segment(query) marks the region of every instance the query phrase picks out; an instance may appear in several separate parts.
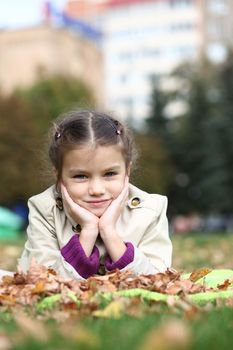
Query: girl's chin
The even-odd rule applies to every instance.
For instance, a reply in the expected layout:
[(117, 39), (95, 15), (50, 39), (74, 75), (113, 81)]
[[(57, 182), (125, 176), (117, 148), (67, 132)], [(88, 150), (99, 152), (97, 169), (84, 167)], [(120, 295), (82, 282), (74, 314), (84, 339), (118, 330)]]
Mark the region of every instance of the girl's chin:
[(93, 209), (89, 210), (91, 213), (98, 217), (101, 217), (106, 210), (108, 208), (103, 208), (105, 209)]

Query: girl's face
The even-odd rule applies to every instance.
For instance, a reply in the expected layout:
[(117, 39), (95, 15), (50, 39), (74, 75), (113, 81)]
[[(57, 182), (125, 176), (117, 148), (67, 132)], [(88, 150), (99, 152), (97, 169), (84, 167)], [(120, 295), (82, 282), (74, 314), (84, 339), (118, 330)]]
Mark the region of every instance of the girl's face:
[(112, 146), (100, 146), (95, 149), (85, 146), (81, 148), (71, 150), (66, 152), (63, 158), (62, 174), (61, 179), (73, 201), (86, 209), (95, 215), (100, 217), (111, 203), (121, 192), (123, 188), (126, 174), (129, 174), (129, 169), (126, 169), (126, 165), (120, 148), (117, 144)]

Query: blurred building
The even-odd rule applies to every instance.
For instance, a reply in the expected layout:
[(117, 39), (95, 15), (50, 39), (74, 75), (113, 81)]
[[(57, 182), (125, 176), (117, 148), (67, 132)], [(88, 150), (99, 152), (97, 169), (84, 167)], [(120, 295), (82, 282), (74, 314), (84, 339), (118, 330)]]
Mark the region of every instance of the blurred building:
[[(178, 64), (184, 61), (196, 61), (205, 54), (216, 63), (220, 62), (225, 58), (228, 47), (233, 48), (233, 0), (67, 0), (63, 13), (57, 12), (48, 1), (46, 5), (45, 18), (47, 24), (40, 27), (8, 31), (0, 31), (0, 89), (8, 93), (18, 86), (25, 86), (34, 82), (42, 72), (70, 75), (81, 79), (90, 86), (100, 106), (104, 106), (124, 119), (129, 119), (135, 127), (140, 127), (144, 118), (148, 116), (150, 108), (152, 86), (161, 81), (163, 88), (173, 89), (178, 82), (171, 79), (169, 75)], [(176, 109), (182, 108), (178, 102), (176, 106), (172, 105), (168, 112), (169, 116), (176, 115)]]
[(199, 55), (200, 43), (200, 25), (199, 8), (193, 0), (120, 0), (92, 1), (69, 0), (65, 9), (70, 16), (82, 18), (99, 27), (104, 32), (103, 43), (104, 68), (105, 80), (105, 100), (107, 108), (114, 111), (122, 117), (133, 120), (134, 125), (139, 127), (142, 120), (149, 114), (152, 86), (161, 77), (166, 77), (180, 61), (196, 59)]
[(217, 63), (221, 62), (225, 59), (227, 54), (227, 50), (233, 48), (233, 19), (232, 21), (233, 13), (233, 0), (204, 0), (200, 1), (202, 18), (203, 38), (203, 49), (205, 54), (212, 60)]
[(0, 31), (0, 88), (3, 93), (11, 93), (15, 88), (24, 86), (25, 87), (30, 85), (40, 78), (41, 74), (46, 74), (46, 76), (62, 75), (75, 77), (80, 79), (89, 86), (96, 98), (98, 104), (102, 106), (103, 100), (102, 90), (98, 87), (102, 84), (102, 54), (96, 45), (91, 41), (65, 28), (55, 28), (48, 25), (43, 26), (9, 31)]

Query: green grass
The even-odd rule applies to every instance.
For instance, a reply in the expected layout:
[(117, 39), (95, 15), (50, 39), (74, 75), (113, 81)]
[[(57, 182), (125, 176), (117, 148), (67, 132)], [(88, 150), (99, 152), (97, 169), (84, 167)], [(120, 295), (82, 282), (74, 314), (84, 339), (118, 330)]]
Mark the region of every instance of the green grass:
[[(7, 324), (0, 322), (0, 331), (1, 335), (5, 333), (12, 339), (16, 338), (18, 342), (12, 341), (12, 350), (28, 350), (75, 349), (79, 348), (83, 350), (88, 349), (105, 350), (152, 349), (158, 349), (155, 343), (163, 344), (164, 334), (166, 327), (169, 328), (171, 323), (177, 324), (181, 324), (184, 329), (190, 336), (183, 347), (176, 347), (176, 343), (173, 338), (169, 339), (169, 333), (165, 334), (167, 343), (163, 349), (168, 349), (181, 348), (197, 350), (208, 350), (231, 349), (233, 344), (233, 316), (232, 309), (228, 308), (222, 308), (200, 313), (193, 319), (189, 319), (180, 314), (173, 315), (165, 312), (158, 314), (150, 314), (142, 318), (138, 318), (125, 316), (118, 320), (110, 319), (98, 319), (88, 318), (81, 321), (77, 319), (72, 319), (72, 326), (68, 327), (63, 324), (52, 324), (46, 321), (46, 328), (49, 334), (48, 339), (37, 340), (34, 335), (24, 332), (19, 336), (19, 327), (14, 326), (12, 321)], [(148, 333), (154, 341), (154, 348), (148, 348)], [(62, 326), (66, 330), (61, 333)]]
[[(185, 304), (175, 305), (171, 307), (157, 303), (144, 304), (138, 308), (137, 304), (130, 309), (131, 315), (126, 315), (118, 319), (97, 318), (89, 316), (81, 318), (75, 313), (67, 318), (65, 312), (55, 315), (55, 320), (31, 318), (29, 316), (19, 315), (15, 318), (5, 310), (0, 315), (0, 346), (3, 338), (10, 343), (4, 349), (21, 350), (57, 350), (76, 349), (87, 350), (91, 349), (102, 350), (168, 350), (173, 349), (208, 350), (231, 349), (233, 345), (233, 298), (225, 305), (217, 303), (200, 308)], [(233, 268), (232, 250), (233, 242), (233, 235), (217, 234), (213, 235), (199, 234), (173, 236), (174, 254), (173, 264), (174, 268), (188, 272), (200, 267), (207, 266), (211, 268)], [(12, 266), (17, 259), (16, 252), (20, 251), (21, 243), (16, 242), (15, 255), (11, 257)], [(4, 259), (3, 252), (8, 250), (5, 242), (1, 252), (1, 267), (6, 268), (3, 263), (10, 257)], [(10, 249), (15, 245), (10, 241)]]
[(229, 234), (221, 233), (217, 234), (193, 233), (195, 234), (180, 235), (176, 235), (172, 236), (173, 248), (173, 265), (178, 271), (182, 270), (188, 272), (201, 267), (205, 266), (213, 268), (233, 268), (232, 250), (233, 244), (233, 234)]

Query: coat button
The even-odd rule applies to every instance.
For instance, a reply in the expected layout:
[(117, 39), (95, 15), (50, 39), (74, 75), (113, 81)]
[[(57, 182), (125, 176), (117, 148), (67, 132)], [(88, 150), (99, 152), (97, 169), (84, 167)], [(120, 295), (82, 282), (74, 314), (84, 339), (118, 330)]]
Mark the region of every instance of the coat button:
[(81, 225), (79, 224), (75, 225), (77, 226), (72, 226), (72, 230), (77, 233), (80, 233), (81, 231)]
[(138, 197), (134, 197), (131, 201), (131, 205), (135, 207), (139, 205), (141, 202), (139, 198)]
[(60, 209), (58, 210), (63, 210), (63, 203), (61, 198), (59, 197), (57, 198), (56, 199), (56, 206)]

